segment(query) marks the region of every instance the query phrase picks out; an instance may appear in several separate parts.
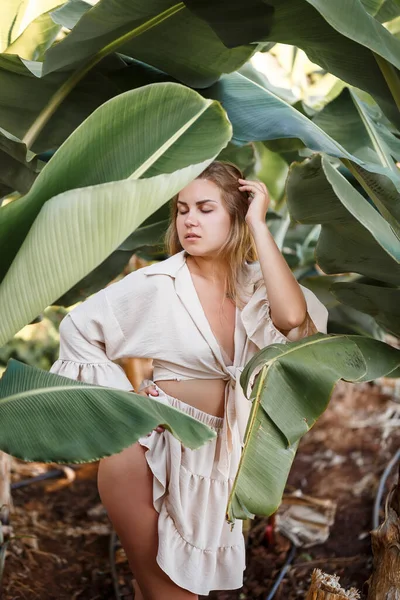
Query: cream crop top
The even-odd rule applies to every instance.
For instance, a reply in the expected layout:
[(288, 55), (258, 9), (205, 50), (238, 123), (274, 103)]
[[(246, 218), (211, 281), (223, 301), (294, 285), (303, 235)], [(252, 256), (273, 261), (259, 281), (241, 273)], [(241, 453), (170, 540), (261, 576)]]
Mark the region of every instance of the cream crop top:
[[(273, 343), (283, 343), (296, 338), (296, 330), (292, 330), (286, 337), (276, 328), (271, 319), (265, 284), (254, 290), (254, 282), (262, 276), (259, 263), (248, 264), (242, 282), (244, 296), (248, 301), (242, 310), (236, 309), (236, 324), (234, 338), (234, 363), (229, 365), (212, 331), (201, 304), (186, 263), (184, 249), (168, 259), (134, 271), (119, 281), (96, 293), (72, 310), (60, 324), (60, 356), (49, 371), (77, 380), (125, 390), (134, 390), (121, 367), (111, 361), (125, 357), (153, 358), (153, 380), (184, 379), (222, 379), (226, 380), (225, 395), (225, 414), (222, 434), (223, 446), (217, 466), (222, 474), (228, 474), (233, 435), (236, 431), (242, 444), (251, 404), (247, 399), (257, 372), (253, 374), (248, 390), (242, 390), (239, 379), (245, 365), (258, 350)], [(307, 304), (308, 314), (318, 331), (326, 333), (328, 311), (310, 290), (301, 285)]]

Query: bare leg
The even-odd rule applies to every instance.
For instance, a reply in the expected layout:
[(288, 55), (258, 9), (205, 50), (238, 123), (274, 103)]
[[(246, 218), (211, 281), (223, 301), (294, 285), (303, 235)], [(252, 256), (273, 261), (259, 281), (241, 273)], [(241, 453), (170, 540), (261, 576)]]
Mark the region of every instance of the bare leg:
[(98, 480), (98, 486), (101, 499), (106, 509), (128, 558), (132, 570), (142, 595), (142, 600), (198, 600), (198, 596), (178, 586), (161, 570), (156, 561), (158, 542), (158, 514), (153, 505), (153, 476), (147, 464), (144, 448), (137, 443), (118, 454), (101, 460), (99, 465)]
[(143, 596), (139, 587), (136, 580), (132, 580), (133, 587), (134, 591), (134, 600), (144, 600)]

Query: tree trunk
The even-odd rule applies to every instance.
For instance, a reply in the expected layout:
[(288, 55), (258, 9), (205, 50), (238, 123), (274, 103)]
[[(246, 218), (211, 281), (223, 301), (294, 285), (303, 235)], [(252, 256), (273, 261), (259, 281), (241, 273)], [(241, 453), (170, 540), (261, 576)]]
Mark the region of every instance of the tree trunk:
[(368, 594), (368, 600), (400, 600), (400, 477), (399, 482), (393, 488), (387, 497), (385, 509), (385, 521), (378, 528), (371, 532), (371, 541), (374, 558), (372, 574), (368, 582), (369, 587)]
[(359, 600), (360, 596), (356, 589), (352, 588), (347, 592), (339, 585), (339, 577), (326, 574), (319, 569), (314, 569), (310, 588), (309, 588), (306, 600)]

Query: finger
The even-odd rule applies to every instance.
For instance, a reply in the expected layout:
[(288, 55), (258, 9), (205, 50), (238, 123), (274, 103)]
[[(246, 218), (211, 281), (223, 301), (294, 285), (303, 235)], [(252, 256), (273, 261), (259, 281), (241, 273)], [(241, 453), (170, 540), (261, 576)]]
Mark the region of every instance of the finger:
[(263, 182), (257, 180), (257, 181), (241, 179), (238, 180), (238, 181), (248, 185), (254, 186), (259, 188), (261, 189), (266, 186), (265, 185)]
[(239, 179), (238, 181), (241, 182), (246, 185), (250, 185), (251, 187), (259, 190), (263, 192), (267, 191), (267, 189), (266, 185), (262, 182), (258, 180), (256, 181)]
[(243, 185), (238, 187), (239, 190), (251, 190), (253, 191), (254, 189), (255, 188), (249, 185)]
[(154, 395), (158, 395), (159, 392), (158, 391), (155, 386), (148, 386), (144, 388), (143, 387), (142, 391), (144, 394), (145, 395), (150, 395), (148, 394)]

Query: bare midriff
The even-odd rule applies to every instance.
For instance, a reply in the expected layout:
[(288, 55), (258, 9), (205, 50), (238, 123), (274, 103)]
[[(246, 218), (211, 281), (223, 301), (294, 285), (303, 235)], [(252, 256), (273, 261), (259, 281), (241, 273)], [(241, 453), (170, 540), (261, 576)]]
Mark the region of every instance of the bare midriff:
[(179, 400), (213, 416), (224, 417), (224, 401), (226, 381), (222, 379), (191, 379), (182, 381), (170, 380), (158, 380), (154, 382), (167, 394), (176, 398)]

